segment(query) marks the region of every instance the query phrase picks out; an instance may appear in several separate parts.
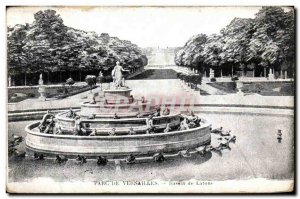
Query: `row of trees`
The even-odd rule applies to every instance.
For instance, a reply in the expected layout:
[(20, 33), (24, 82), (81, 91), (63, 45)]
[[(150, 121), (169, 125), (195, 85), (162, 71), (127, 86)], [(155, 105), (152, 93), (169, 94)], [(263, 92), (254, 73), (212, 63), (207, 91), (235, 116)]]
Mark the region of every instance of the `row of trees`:
[(9, 75), (13, 75), (44, 72), (51, 73), (66, 71), (101, 71), (109, 73), (115, 65), (116, 60), (119, 60), (121, 65), (129, 69), (133, 69), (143, 66), (147, 64), (147, 59), (138, 46), (126, 40), (121, 40), (116, 37), (110, 37), (106, 32), (99, 35), (94, 32), (87, 32), (69, 27), (65, 26), (61, 17), (55, 10), (40, 11), (34, 14), (34, 20), (33, 24), (17, 25), (13, 27), (8, 27), (7, 43), (8, 49), (7, 57), (8, 65), (8, 71)]
[(219, 34), (213, 34), (208, 36), (204, 34), (197, 35), (189, 39), (185, 46), (176, 52), (175, 63), (180, 66), (184, 66), (196, 69), (203, 72), (210, 68), (219, 70), (222, 69), (224, 74), (232, 74), (236, 71), (241, 71), (254, 70), (256, 76), (266, 75), (266, 69), (272, 69), (276, 71), (287, 71), (291, 74), (294, 70), (295, 58), (295, 43), (294, 10), (286, 12), (281, 7), (264, 7), (256, 14), (254, 19), (248, 18), (236, 18), (232, 20), (230, 24), (221, 30)]
[(202, 76), (201, 74), (189, 75), (182, 73), (177, 73), (177, 78), (183, 81), (184, 82), (193, 89), (197, 89), (197, 85), (201, 85), (202, 83)]

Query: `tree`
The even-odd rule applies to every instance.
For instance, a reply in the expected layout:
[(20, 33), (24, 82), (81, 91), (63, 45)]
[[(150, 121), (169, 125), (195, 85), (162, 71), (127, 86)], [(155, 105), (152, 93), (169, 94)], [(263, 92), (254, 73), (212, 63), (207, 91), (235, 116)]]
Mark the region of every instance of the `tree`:
[(25, 43), (26, 33), (29, 28), (29, 24), (24, 25), (17, 25), (12, 28), (8, 26), (7, 43), (7, 54), (8, 74), (13, 75), (21, 73), (25, 73), (25, 86), (26, 84), (26, 73), (30, 71), (29, 65), (28, 62), (28, 58), (27, 53), (23, 51), (23, 47), (25, 46), (26, 42)]
[(66, 80), (66, 84), (71, 86), (75, 84), (75, 82), (71, 77)]
[(16, 74), (25, 73), (26, 80), (26, 73), (34, 73), (47, 72), (49, 79), (49, 74), (55, 72), (60, 72), (59, 78), (62, 83), (62, 72), (67, 71), (71, 74), (74, 71), (79, 71), (81, 81), (81, 71), (92, 71), (93, 73), (101, 71), (108, 71), (112, 70), (115, 64), (116, 60), (120, 60), (121, 64), (126, 67), (134, 69), (147, 65), (147, 58), (138, 46), (126, 40), (121, 40), (116, 37), (110, 37), (107, 33), (103, 33), (99, 36), (96, 32), (88, 32), (65, 26), (61, 17), (55, 10), (44, 10), (34, 14), (34, 21), (32, 24), (20, 25), (13, 27), (8, 27), (7, 45), (8, 45), (8, 69), (9, 74)]
[(239, 68), (243, 70), (245, 69), (244, 64), (247, 64), (246, 56), (247, 56), (249, 49), (248, 45), (251, 39), (253, 31), (253, 19), (234, 18), (231, 22), (227, 27), (221, 30), (222, 39), (224, 42), (223, 50), (220, 54), (221, 64), (225, 70), (230, 70), (232, 76), (233, 74), (234, 68)]
[(224, 44), (222, 40), (221, 35), (214, 34), (210, 36), (209, 36), (206, 44), (204, 47), (202, 54), (202, 55), (204, 58), (204, 63), (210, 66), (211, 68), (215, 69), (219, 68), (219, 67), (221, 64), (222, 63), (219, 55), (222, 53)]
[(204, 49), (204, 47), (207, 41), (207, 36), (204, 34), (200, 34), (194, 36), (187, 41), (184, 47), (176, 52), (175, 57), (175, 63), (178, 65), (186, 66), (194, 68), (200, 71), (202, 71), (202, 69), (204, 65), (204, 58), (202, 53)]
[[(96, 83), (96, 76), (92, 75), (87, 75), (85, 79), (86, 83), (92, 88), (92, 86), (96, 85), (97, 81)], [(91, 91), (92, 93), (92, 90)]]
[(279, 70), (284, 62), (289, 62), (294, 63), (293, 56), (294, 58), (294, 15), (292, 11), (286, 13), (282, 8), (278, 7), (263, 7), (256, 15), (254, 22), (254, 27), (255, 31), (253, 34), (250, 44), (249, 59), (255, 59), (259, 61), (259, 65), (266, 68), (271, 68), (275, 70)]
[(47, 10), (43, 11), (40, 11), (33, 15), (35, 20), (29, 30), (25, 39), (25, 43), (23, 50), (28, 53), (27, 57), (29, 61), (30, 66), (32, 67), (34, 71), (47, 71), (54, 67), (57, 62), (56, 58), (60, 58), (56, 55), (61, 55), (56, 51), (61, 48), (65, 45), (66, 41), (65, 40), (67, 28), (63, 23), (63, 21), (59, 15), (53, 10)]
[(231, 71), (231, 75), (237, 69), (244, 71), (248, 69), (256, 71), (260, 74), (268, 68), (272, 68), (276, 71), (283, 70), (294, 71), (295, 55), (294, 15), (293, 10), (286, 12), (280, 7), (262, 7), (256, 15), (254, 19), (250, 19), (236, 18), (231, 21), (230, 24), (221, 30), (220, 34), (213, 34), (209, 36), (200, 34), (189, 39), (185, 45), (175, 53), (175, 65), (191, 67), (200, 70), (207, 67), (215, 69), (223, 69), (227, 71)]

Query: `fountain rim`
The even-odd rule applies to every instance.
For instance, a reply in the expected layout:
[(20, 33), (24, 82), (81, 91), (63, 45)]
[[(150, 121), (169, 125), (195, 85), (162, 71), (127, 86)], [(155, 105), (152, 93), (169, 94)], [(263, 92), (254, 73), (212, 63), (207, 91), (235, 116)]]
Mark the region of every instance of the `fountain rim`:
[(121, 92), (128, 91), (132, 91), (132, 89), (123, 87), (115, 89), (106, 89), (102, 91), (104, 92)]
[(88, 136), (68, 135), (47, 134), (32, 131), (32, 129), (36, 128), (40, 122), (34, 122), (29, 124), (25, 127), (25, 131), (28, 133), (39, 136), (50, 137), (58, 137), (64, 139), (79, 139), (77, 140), (83, 139), (87, 139), (96, 140), (100, 138), (102, 139), (111, 140), (117, 139), (136, 138), (141, 138), (160, 137), (170, 136), (174, 135), (188, 133), (194, 131), (203, 129), (209, 127), (211, 127), (211, 124), (206, 120), (202, 118), (201, 117), (202, 125), (199, 127), (193, 128), (185, 130), (168, 132), (167, 133), (161, 132), (163, 133), (147, 134), (127, 135), (107, 136)]
[[(139, 118), (138, 117), (134, 118), (122, 118), (115, 120), (117, 119), (111, 118), (104, 118), (96, 119), (98, 118), (92, 119), (85, 119), (81, 120), (84, 122), (87, 121), (92, 123), (102, 121), (108, 122), (111, 121), (131, 121), (142, 120), (146, 120), (147, 118), (148, 117), (143, 117)], [(55, 115), (55, 118), (61, 121), (67, 121), (71, 122), (76, 120), (74, 118), (70, 118), (62, 117), (62, 114), (64, 114), (68, 112), (68, 109), (67, 111), (63, 111)], [(153, 119), (162, 119), (172, 117), (180, 116), (182, 114), (178, 111), (177, 111), (172, 114), (159, 116), (157, 117), (154, 116)], [(77, 110), (73, 112), (80, 112), (80, 110)]]
[[(112, 107), (116, 107), (116, 106), (120, 108), (125, 107), (136, 106), (140, 106), (151, 105), (151, 102), (147, 102), (135, 104), (136, 103), (120, 104), (90, 104), (89, 102), (85, 101), (80, 103), (81, 107), (85, 107), (96, 108), (104, 107), (108, 108)], [(141, 101), (139, 100), (135, 101), (137, 102)]]

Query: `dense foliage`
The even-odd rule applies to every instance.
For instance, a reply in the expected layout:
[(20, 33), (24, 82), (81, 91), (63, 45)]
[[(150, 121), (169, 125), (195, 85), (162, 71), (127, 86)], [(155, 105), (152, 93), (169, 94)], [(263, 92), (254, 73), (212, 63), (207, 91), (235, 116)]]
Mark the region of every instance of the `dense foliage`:
[(180, 66), (185, 66), (197, 69), (202, 72), (209, 68), (216, 69), (221, 69), (230, 74), (238, 70), (243, 71), (256, 69), (255, 70), (260, 77), (263, 73), (264, 69), (273, 68), (275, 71), (288, 70), (291, 74), (294, 69), (295, 58), (294, 14), (293, 10), (286, 12), (281, 7), (264, 7), (256, 14), (254, 19), (246, 18), (236, 18), (232, 20), (230, 24), (221, 30), (219, 34), (208, 35), (202, 34), (194, 36), (188, 40), (184, 47), (176, 52), (175, 63)]
[(87, 75), (85, 79), (86, 83), (90, 86), (96, 85), (97, 81), (96, 83), (96, 76), (92, 75)]
[(197, 85), (201, 85), (202, 83), (202, 75), (198, 74), (194, 75), (190, 75), (182, 73), (177, 73), (177, 78), (183, 81), (188, 84), (191, 88), (196, 89), (197, 89)]
[(50, 72), (63, 71), (76, 71), (101, 70), (108, 73), (114, 67), (116, 60), (119, 60), (121, 65), (129, 69), (137, 68), (147, 64), (147, 59), (138, 46), (126, 40), (121, 40), (116, 37), (110, 37), (106, 32), (99, 35), (94, 32), (87, 32), (69, 27), (65, 26), (61, 17), (53, 10), (40, 11), (34, 14), (34, 20), (33, 24), (17, 25), (13, 27), (8, 27), (7, 39), (8, 51), (8, 74), (13, 75), (23, 73)]
[(74, 82), (73, 77), (72, 79), (71, 77), (67, 79), (66, 82), (67, 85), (71, 85), (70, 86), (75, 84), (75, 80)]

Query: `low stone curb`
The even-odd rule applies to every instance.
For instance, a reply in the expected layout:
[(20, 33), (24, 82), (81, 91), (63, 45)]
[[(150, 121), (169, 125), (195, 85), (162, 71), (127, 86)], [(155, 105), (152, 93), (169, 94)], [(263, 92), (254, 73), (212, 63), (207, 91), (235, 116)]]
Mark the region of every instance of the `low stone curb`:
[[(193, 108), (193, 111), (197, 113), (215, 113), (219, 114), (223, 113), (240, 114), (268, 115), (285, 116), (294, 116), (294, 107), (286, 106), (273, 106), (251, 105), (227, 104), (226, 105), (222, 104), (196, 104), (192, 105), (186, 104), (182, 105), (178, 104), (173, 105), (169, 104), (165, 104), (168, 106), (173, 106), (178, 107), (182, 106), (183, 110), (181, 111), (186, 111), (186, 109)], [(80, 110), (80, 106), (76, 107), (57, 108), (51, 109), (39, 109), (20, 111), (12, 111), (8, 112), (8, 122), (18, 121), (33, 120), (37, 120), (41, 119), (46, 112), (48, 110), (55, 114), (60, 112), (65, 111), (71, 108), (74, 110)]]

